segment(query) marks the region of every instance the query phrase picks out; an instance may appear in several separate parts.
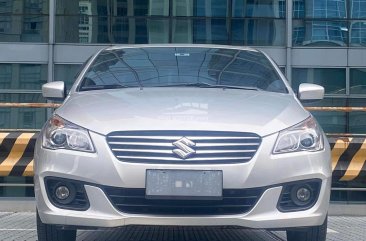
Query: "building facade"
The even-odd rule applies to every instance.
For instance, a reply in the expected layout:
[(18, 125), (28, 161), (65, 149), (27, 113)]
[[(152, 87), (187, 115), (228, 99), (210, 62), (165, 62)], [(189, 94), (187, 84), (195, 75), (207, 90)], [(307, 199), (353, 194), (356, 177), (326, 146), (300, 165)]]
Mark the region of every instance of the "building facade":
[[(126, 0), (0, 0), (0, 101), (17, 103), (46, 102), (41, 95), (41, 84), (61, 79), (70, 87), (82, 63), (92, 54), (104, 47), (113, 44), (150, 44), (173, 43), (216, 44), (243, 46), (252, 46), (268, 53), (280, 67), (295, 90), (304, 82), (320, 84), (325, 87), (326, 97), (323, 101), (309, 104), (313, 106), (366, 106), (366, 0)], [(366, 112), (313, 112), (327, 133), (339, 133), (366, 134)], [(18, 129), (35, 130), (40, 129), (50, 114), (46, 109), (24, 108), (0, 108), (0, 129)], [(10, 177), (2, 177), (0, 182), (11, 182)]]

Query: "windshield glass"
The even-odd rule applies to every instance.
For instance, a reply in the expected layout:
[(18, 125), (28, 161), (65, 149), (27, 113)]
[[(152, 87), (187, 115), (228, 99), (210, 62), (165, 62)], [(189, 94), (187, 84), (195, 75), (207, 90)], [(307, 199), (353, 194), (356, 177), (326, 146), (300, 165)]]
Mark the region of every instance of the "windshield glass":
[(84, 76), (84, 78), (79, 87), (79, 91), (85, 91), (111, 88), (146, 87), (164, 87), (173, 86), (177, 87), (238, 88), (245, 88), (253, 90), (261, 90), (284, 93), (288, 92), (285, 85), (276, 71), (268, 59), (260, 52), (253, 50), (245, 50), (191, 47), (147, 47), (145, 48), (135, 48), (115, 49), (102, 51), (94, 61)]

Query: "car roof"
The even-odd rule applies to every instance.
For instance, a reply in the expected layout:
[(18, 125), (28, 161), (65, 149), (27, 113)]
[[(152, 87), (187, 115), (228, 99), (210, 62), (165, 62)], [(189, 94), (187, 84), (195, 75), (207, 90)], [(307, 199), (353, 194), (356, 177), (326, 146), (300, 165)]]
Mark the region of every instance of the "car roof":
[(260, 51), (254, 48), (249, 47), (245, 46), (240, 46), (220, 45), (200, 44), (138, 44), (136, 45), (113, 45), (106, 48), (103, 50), (115, 50), (131, 48), (202, 48), (223, 49), (229, 49), (240, 50), (256, 52), (260, 52)]

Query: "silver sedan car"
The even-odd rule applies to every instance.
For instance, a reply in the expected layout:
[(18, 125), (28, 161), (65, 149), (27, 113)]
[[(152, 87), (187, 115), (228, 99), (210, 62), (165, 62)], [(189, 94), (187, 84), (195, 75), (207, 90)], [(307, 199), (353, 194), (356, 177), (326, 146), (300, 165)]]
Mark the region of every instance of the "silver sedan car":
[(323, 99), (324, 88), (314, 84), (301, 84), (295, 94), (274, 62), (264, 53), (255, 49), (229, 46), (187, 45), (142, 45), (138, 46), (115, 46), (102, 49), (88, 60), (68, 93), (63, 82), (46, 83), (42, 89), (45, 98), (64, 101), (44, 126), (37, 141), (35, 155), (35, 188), (37, 204), (37, 222), (39, 241), (75, 240), (77, 229), (115, 227), (130, 225), (233, 226), (252, 228), (286, 230), (289, 241), (324, 241), (326, 237), (327, 215), (330, 194), (331, 176), (330, 149), (321, 127), (310, 113), (303, 108), (301, 101)]

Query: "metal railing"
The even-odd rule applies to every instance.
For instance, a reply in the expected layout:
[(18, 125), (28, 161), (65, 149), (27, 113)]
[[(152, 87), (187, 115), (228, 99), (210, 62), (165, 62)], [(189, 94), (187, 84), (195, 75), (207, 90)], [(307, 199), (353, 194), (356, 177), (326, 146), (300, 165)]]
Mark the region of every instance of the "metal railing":
[[(61, 106), (61, 104), (55, 103), (0, 103), (0, 108), (8, 107), (11, 108), (57, 108)], [(314, 111), (333, 112), (353, 112), (355, 111), (366, 112), (366, 107), (306, 107), (304, 108), (310, 111)]]
[(316, 111), (333, 112), (351, 112), (358, 111), (362, 112), (366, 111), (366, 107), (305, 107), (307, 110), (312, 111)]
[(0, 103), (0, 108), (8, 107), (9, 108), (44, 108), (57, 108), (62, 104), (50, 103)]
[(34, 187), (34, 184), (16, 183), (0, 183), (0, 187)]

